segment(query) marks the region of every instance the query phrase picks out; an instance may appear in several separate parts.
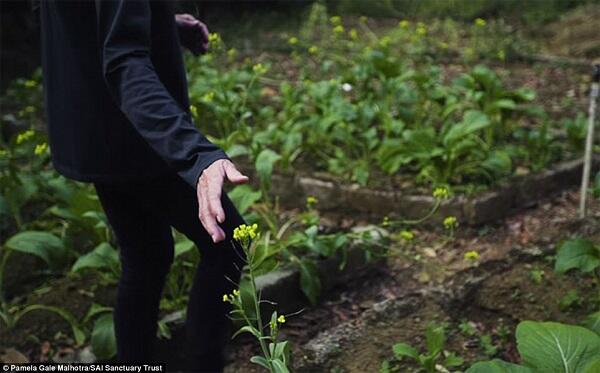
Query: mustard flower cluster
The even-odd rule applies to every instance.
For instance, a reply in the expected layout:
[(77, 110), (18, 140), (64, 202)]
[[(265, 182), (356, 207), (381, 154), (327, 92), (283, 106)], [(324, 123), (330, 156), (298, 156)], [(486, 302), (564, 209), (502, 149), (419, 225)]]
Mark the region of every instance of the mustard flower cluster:
[(479, 260), (480, 256), (480, 254), (476, 251), (469, 251), (464, 254), (464, 259), (467, 261), (475, 261)]
[(449, 216), (444, 219), (443, 224), (446, 229), (451, 229), (455, 228), (458, 224), (457, 218), (454, 216)]
[(33, 130), (28, 130), (26, 131), (21, 133), (17, 135), (16, 142), (16, 144), (20, 144), (32, 138), (34, 135), (35, 134)]
[(48, 151), (48, 144), (44, 142), (44, 143), (36, 145), (34, 152), (35, 155), (40, 156), (44, 154)]
[(257, 231), (258, 227), (256, 223), (255, 223), (250, 226), (245, 224), (240, 225), (240, 226), (235, 228), (234, 230), (234, 234), (233, 236), (235, 240), (241, 241), (250, 238), (250, 239), (254, 239), (257, 235)]
[(448, 199), (450, 194), (448, 189), (444, 187), (438, 187), (434, 189), (433, 193), (433, 197), (439, 199)]

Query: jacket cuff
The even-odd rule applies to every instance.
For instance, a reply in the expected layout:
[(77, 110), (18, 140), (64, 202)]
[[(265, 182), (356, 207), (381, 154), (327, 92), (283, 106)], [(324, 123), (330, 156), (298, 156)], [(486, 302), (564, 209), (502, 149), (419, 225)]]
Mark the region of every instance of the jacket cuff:
[(196, 190), (198, 181), (203, 171), (208, 167), (215, 161), (219, 159), (226, 159), (230, 160), (229, 156), (222, 150), (218, 149), (209, 153), (203, 153), (201, 157), (197, 157), (199, 158), (192, 168), (180, 173), (180, 176), (190, 185)]

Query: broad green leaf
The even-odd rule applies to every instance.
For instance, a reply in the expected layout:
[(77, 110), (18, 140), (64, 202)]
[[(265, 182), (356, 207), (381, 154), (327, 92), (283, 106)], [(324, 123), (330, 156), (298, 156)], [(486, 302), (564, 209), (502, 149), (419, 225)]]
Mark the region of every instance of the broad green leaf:
[(556, 257), (555, 270), (557, 273), (562, 274), (572, 269), (578, 269), (583, 272), (589, 272), (600, 266), (600, 250), (593, 242), (587, 239), (579, 238), (575, 238), (566, 241), (561, 244)]
[(98, 317), (95, 322), (91, 337), (92, 348), (95, 355), (101, 359), (108, 359), (116, 355), (116, 338), (114, 328), (113, 313), (108, 313)]
[(256, 159), (255, 166), (258, 174), (263, 184), (269, 184), (275, 162), (276, 162), (282, 157), (270, 149), (263, 149), (259, 154)]
[(299, 263), (300, 275), (300, 285), (303, 292), (307, 297), (313, 306), (316, 304), (321, 291), (321, 284), (318, 272), (315, 264), (309, 259), (302, 258)]
[(537, 372), (556, 372), (573, 373), (582, 371), (592, 358), (600, 357), (600, 336), (583, 327), (552, 322), (543, 322), (523, 321), (517, 326), (516, 335), (518, 349), (525, 365)]
[(600, 337), (600, 311), (598, 311), (588, 316), (584, 322), (583, 326), (599, 335)]
[(112, 247), (109, 243), (103, 242), (96, 247), (93, 251), (79, 257), (70, 270), (74, 272), (87, 268), (103, 269), (104, 268), (113, 270), (116, 273), (120, 267), (119, 255), (117, 250)]
[(397, 343), (393, 345), (392, 349), (396, 358), (409, 357), (415, 359), (417, 359), (419, 355), (418, 351), (413, 347), (405, 343)]
[(176, 258), (194, 249), (195, 247), (195, 243), (187, 238), (188, 237), (185, 237), (175, 244), (174, 255), (175, 259)]
[(533, 373), (532, 369), (518, 365), (506, 362), (498, 359), (493, 359), (495, 360), (483, 362), (479, 362), (470, 367), (465, 373)]
[(258, 191), (253, 190), (251, 186), (247, 185), (238, 185), (227, 194), (236, 207), (240, 213), (240, 214), (244, 214), (253, 204), (257, 202), (261, 199), (262, 193)]
[(592, 359), (591, 359), (585, 367), (582, 372), (583, 373), (596, 373), (600, 372), (600, 356), (597, 357)]
[(11, 237), (5, 244), (6, 247), (12, 250), (34, 255), (44, 260), (51, 270), (59, 270), (68, 259), (68, 253), (62, 240), (51, 233), (38, 231), (24, 231)]
[(450, 146), (459, 140), (463, 139), (467, 136), (476, 132), (490, 125), (490, 121), (487, 115), (482, 112), (474, 110), (470, 110), (464, 113), (463, 120), (459, 123), (452, 125), (443, 138), (443, 142), (446, 147)]

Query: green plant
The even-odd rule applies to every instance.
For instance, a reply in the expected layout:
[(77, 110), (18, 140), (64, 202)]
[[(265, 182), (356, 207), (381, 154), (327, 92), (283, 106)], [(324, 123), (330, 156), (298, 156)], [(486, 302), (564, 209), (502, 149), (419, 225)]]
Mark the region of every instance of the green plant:
[[(277, 310), (272, 313), (270, 321), (267, 325), (263, 325), (263, 319), (261, 313), (261, 298), (256, 286), (255, 271), (264, 263), (261, 255), (257, 253), (255, 240), (260, 234), (257, 230), (257, 225), (248, 226), (244, 224), (234, 229), (234, 239), (243, 249), (246, 259), (244, 275), (245, 280), (244, 285), (239, 284), (239, 289), (234, 289), (233, 294), (223, 294), (223, 301), (231, 303), (234, 307), (230, 312), (233, 320), (243, 321), (244, 325), (238, 331), (233, 334), (232, 338), (243, 332), (249, 333), (256, 338), (261, 348), (262, 356), (253, 356), (250, 361), (259, 365), (271, 372), (282, 373), (287, 373), (291, 364), (290, 345), (288, 341), (278, 341), (279, 326), (286, 321), (285, 315), (278, 315)], [(268, 327), (268, 331), (264, 330)]]
[(454, 353), (450, 353), (444, 350), (446, 340), (445, 329), (445, 325), (437, 325), (431, 322), (427, 327), (425, 334), (426, 343), (425, 345), (426, 351), (420, 352), (415, 348), (405, 343), (398, 343), (393, 345), (392, 349), (395, 356), (399, 361), (405, 358), (411, 359), (418, 363), (421, 368), (427, 372), (437, 372), (436, 364), (440, 364), (447, 368), (458, 367), (464, 364), (464, 360), (460, 357), (456, 356)]
[(550, 322), (544, 322), (522, 321), (517, 327), (516, 333), (517, 347), (522, 359), (522, 365), (509, 363), (498, 359), (490, 361), (476, 363), (468, 369), (465, 373), (540, 373), (544, 372), (585, 373), (592, 373), (597, 372), (600, 365), (600, 336), (583, 327)]

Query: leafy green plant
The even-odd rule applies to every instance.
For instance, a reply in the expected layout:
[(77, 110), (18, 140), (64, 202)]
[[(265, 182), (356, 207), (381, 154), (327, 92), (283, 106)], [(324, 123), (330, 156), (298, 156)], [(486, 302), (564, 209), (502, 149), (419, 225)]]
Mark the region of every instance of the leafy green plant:
[(456, 356), (454, 353), (450, 353), (444, 350), (446, 339), (445, 329), (444, 325), (438, 325), (431, 323), (427, 326), (425, 334), (425, 350), (421, 352), (414, 347), (404, 343), (397, 343), (393, 345), (392, 349), (395, 356), (399, 361), (404, 358), (408, 358), (417, 362), (422, 369), (427, 372), (438, 372), (436, 365), (439, 364), (447, 368), (458, 367), (464, 364), (464, 360), (460, 357)]
[[(261, 348), (262, 356), (253, 356), (250, 361), (261, 366), (270, 372), (279, 373), (287, 373), (291, 364), (290, 345), (288, 341), (278, 341), (279, 326), (286, 321), (285, 315), (278, 315), (277, 311), (273, 312), (268, 325), (263, 325), (263, 319), (261, 313), (261, 303), (260, 294), (257, 290), (255, 272), (264, 262), (262, 256), (257, 252), (255, 240), (260, 234), (257, 230), (257, 225), (248, 226), (244, 224), (234, 229), (234, 238), (243, 249), (246, 262), (244, 276), (245, 280), (244, 285), (239, 284), (239, 289), (234, 289), (233, 294), (223, 294), (223, 301), (231, 303), (233, 308), (230, 312), (232, 320), (242, 321), (244, 325), (231, 337), (234, 338), (241, 333), (249, 333), (256, 338)], [(264, 330), (268, 327), (268, 331)]]
[(509, 363), (498, 359), (490, 361), (476, 363), (465, 372), (467, 373), (526, 373), (559, 372), (569, 373), (573, 372), (590, 373), (597, 372), (600, 362), (600, 336), (583, 327), (550, 322), (522, 321), (517, 327), (516, 335), (517, 347), (522, 359), (522, 365)]

